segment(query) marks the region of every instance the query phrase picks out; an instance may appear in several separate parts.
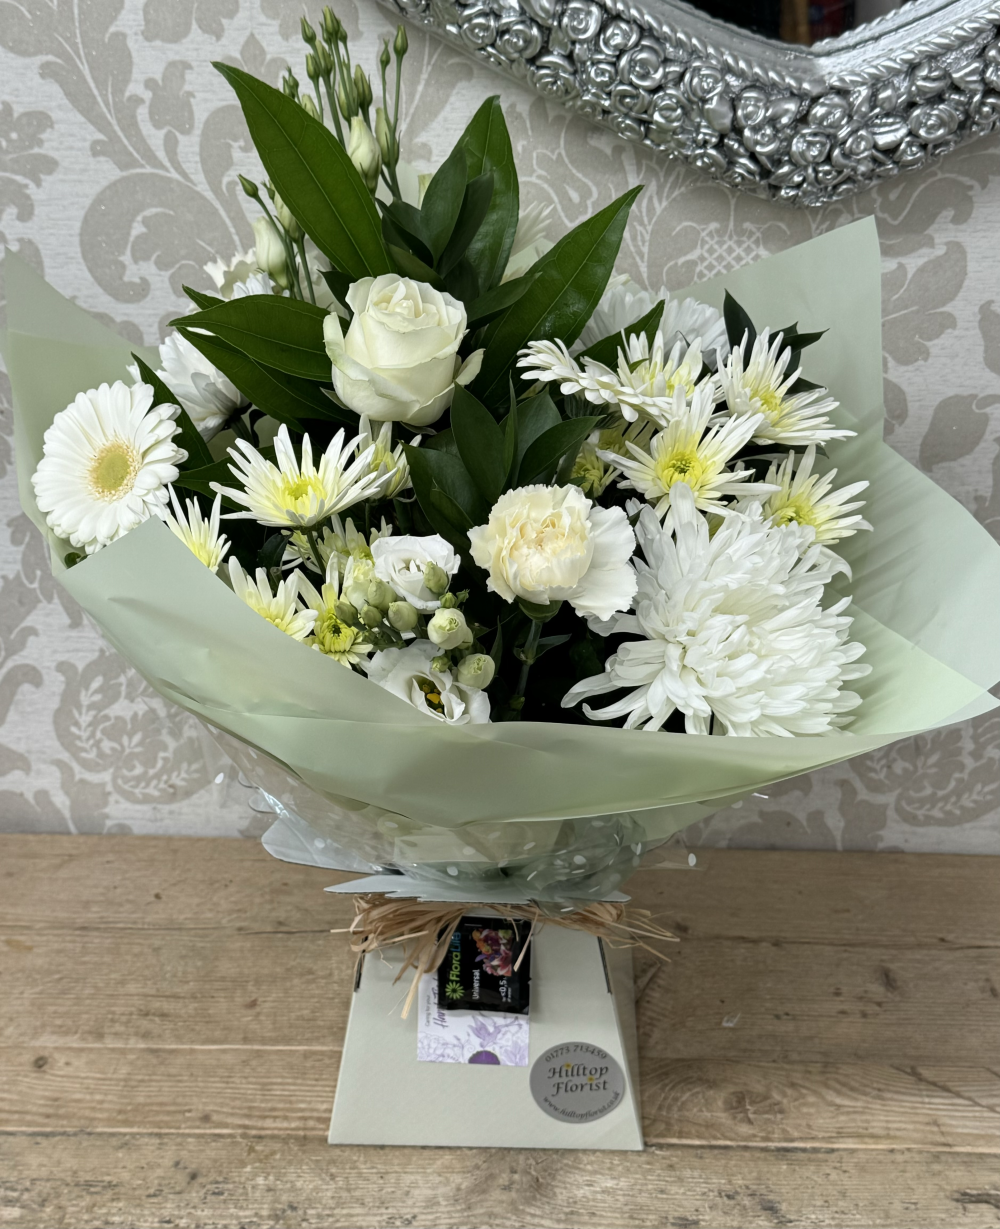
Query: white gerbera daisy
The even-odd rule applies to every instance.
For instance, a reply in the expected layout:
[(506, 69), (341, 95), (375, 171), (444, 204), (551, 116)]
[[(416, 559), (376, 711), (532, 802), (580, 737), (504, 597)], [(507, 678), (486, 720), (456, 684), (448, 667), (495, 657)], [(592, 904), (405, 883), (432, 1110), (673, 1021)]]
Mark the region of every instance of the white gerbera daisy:
[(378, 492), (383, 477), (371, 470), (372, 446), (355, 456), (358, 443), (357, 436), (345, 445), (343, 428), (338, 431), (321, 457), (318, 468), (314, 464), (309, 434), (302, 436), (301, 461), (296, 458), (286, 426), (282, 424), (274, 440), (277, 466), (263, 457), (249, 442), (241, 439), (228, 451), (234, 462), (229, 469), (246, 489), (233, 489), (212, 482), (212, 489), (249, 509), (243, 512), (225, 514), (231, 519), (253, 519), (266, 526), (308, 528)]
[(750, 736), (826, 734), (846, 725), (860, 698), (843, 684), (869, 673), (869, 667), (855, 664), (865, 648), (848, 640), (852, 619), (844, 613), (849, 597), (823, 610), (824, 585), (845, 565), (829, 551), (809, 543), (810, 530), (796, 525), (771, 526), (762, 519), (760, 505), (728, 517), (713, 535), (688, 490), (677, 487), (671, 527), (662, 527), (648, 507), (640, 515), (636, 533), (646, 561), (637, 560), (638, 586), (633, 615), (620, 616), (610, 631), (643, 637), (625, 642), (607, 661), (604, 672), (573, 686), (561, 702), (567, 707), (589, 697), (629, 688), (627, 695), (599, 710), (583, 709), (595, 721), (626, 716), (625, 727), (659, 731), (676, 710), (684, 712), (686, 732)]
[(676, 389), (672, 416), (668, 426), (654, 435), (645, 448), (625, 439), (626, 455), (600, 449), (598, 456), (625, 475), (619, 486), (639, 490), (662, 518), (670, 508), (672, 488), (678, 483), (692, 493), (699, 509), (723, 512), (726, 507), (721, 497), (726, 495), (769, 494), (774, 488), (771, 484), (751, 482), (753, 471), (744, 469), (728, 470), (728, 463), (749, 441), (759, 422), (759, 416), (715, 419), (713, 426), (713, 389), (707, 385), (700, 385), (688, 405), (683, 388)]
[[(703, 366), (700, 342), (689, 345), (679, 338), (667, 354), (663, 334), (657, 331), (651, 344), (644, 333), (623, 335), (619, 349), (617, 369), (613, 370), (591, 358), (574, 359), (562, 341), (533, 341), (519, 353), (518, 367), (526, 369), (522, 378), (547, 382), (558, 381), (563, 395), (580, 393), (594, 405), (616, 405), (627, 422), (635, 422), (641, 413), (662, 425), (669, 420), (675, 405), (674, 392), (680, 388), (690, 397), (701, 379)], [(711, 387), (713, 403), (717, 398), (717, 389), (710, 377), (706, 382)]]
[(38, 507), (55, 533), (89, 555), (112, 542), (167, 506), (167, 485), (178, 477), (178, 466), (188, 455), (174, 444), (178, 406), (167, 404), (152, 407), (153, 389), (149, 384), (117, 382), (79, 393), (73, 402), (57, 414), (44, 436), (42, 459), (32, 477)]
[(655, 295), (642, 289), (626, 275), (617, 275), (611, 279), (598, 305), (573, 349), (577, 353), (623, 330), (648, 314), (661, 299), (665, 304), (659, 327), (669, 349), (681, 338), (689, 345), (698, 340), (707, 364), (713, 368), (728, 355), (729, 349), (724, 320), (717, 310), (692, 298), (677, 300), (665, 288)]
[(156, 373), (179, 400), (200, 433), (208, 439), (238, 410), (246, 407), (250, 403), (230, 380), (218, 369), (189, 341), (175, 331), (159, 347), (161, 367)]
[(301, 572), (297, 574), (299, 594), (306, 607), (317, 613), (310, 646), (348, 668), (360, 664), (373, 648), (366, 638), (366, 629), (347, 623), (338, 616), (336, 608), (340, 600), (339, 573), (336, 556), (332, 556), (327, 567), (325, 582), (319, 592)]
[(210, 571), (216, 571), (229, 549), (228, 539), (220, 531), (221, 495), (215, 497), (208, 522), (204, 519), (199, 505), (196, 500), (189, 498), (185, 500), (186, 512), (181, 508), (175, 489), (170, 487), (170, 496), (174, 512), (164, 509), (163, 518), (171, 530)]
[(832, 489), (837, 470), (833, 469), (825, 475), (812, 474), (817, 449), (811, 444), (801, 456), (791, 452), (780, 465), (772, 464), (764, 480), (778, 489), (763, 501), (763, 514), (775, 525), (794, 523), (813, 527), (816, 543), (829, 546), (861, 529), (870, 530), (872, 526), (854, 511), (864, 506), (864, 500), (849, 501), (869, 486), (869, 481), (859, 481), (836, 491)]
[(221, 298), (228, 299), (233, 297), (237, 287), (247, 282), (249, 278), (260, 272), (255, 249), (251, 249), (244, 253), (238, 253), (227, 263), (218, 258), (204, 265), (204, 271), (212, 278)]
[(772, 338), (766, 328), (756, 338), (747, 361), (746, 354), (748, 335), (732, 353), (719, 375), (723, 396), (732, 415), (741, 416), (752, 414), (763, 416), (754, 436), (755, 442), (799, 446), (824, 443), (853, 436), (855, 431), (833, 428), (829, 416), (839, 405), (822, 387), (791, 395), (790, 390), (801, 374), (801, 367), (787, 373), (791, 355), (780, 332)]
[(253, 610), (289, 636), (300, 641), (304, 640), (312, 633), (317, 617), (316, 611), (310, 608), (302, 609), (298, 603), (297, 575), (279, 581), (276, 591), (272, 593), (267, 571), (262, 568), (257, 568), (255, 579), (248, 576), (235, 556), (229, 559), (228, 570), (232, 587), (237, 596)]

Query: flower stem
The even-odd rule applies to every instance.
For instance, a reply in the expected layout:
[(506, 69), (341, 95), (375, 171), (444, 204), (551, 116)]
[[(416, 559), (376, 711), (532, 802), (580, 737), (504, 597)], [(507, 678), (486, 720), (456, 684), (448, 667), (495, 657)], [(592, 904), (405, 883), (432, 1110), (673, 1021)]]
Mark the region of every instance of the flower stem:
[(305, 247), (304, 234), (296, 241), (296, 246), (300, 257), (302, 268), (304, 272), (310, 299), (314, 306), (316, 303), (314, 289), (312, 278), (308, 265)]
[(325, 575), (326, 568), (322, 561), (319, 551), (316, 530), (315, 526), (308, 526), (305, 530), (307, 539), (310, 546), (311, 553), (321, 575)]
[[(522, 706), (530, 669), (535, 659), (535, 654), (541, 634), (542, 622), (533, 619), (522, 652), (522, 659), (523, 663), (516, 689), (510, 705), (520, 710)], [(520, 700), (519, 705), (513, 702)]]

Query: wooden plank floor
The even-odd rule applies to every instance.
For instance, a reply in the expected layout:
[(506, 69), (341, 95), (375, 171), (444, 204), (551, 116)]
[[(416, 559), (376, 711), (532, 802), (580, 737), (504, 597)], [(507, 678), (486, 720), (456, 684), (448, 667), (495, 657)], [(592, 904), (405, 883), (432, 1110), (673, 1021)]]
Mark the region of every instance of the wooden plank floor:
[(352, 961), (341, 936), (328, 933), (347, 920), (349, 904), (320, 890), (337, 875), (273, 862), (255, 842), (161, 838), (0, 836), (0, 1225), (7, 1229), (226, 1229), (416, 1227), (755, 1229), (760, 1226), (836, 1229), (975, 1229), (1000, 1226), (1000, 859), (954, 857), (717, 851), (700, 857), (698, 871), (644, 872), (629, 885), (638, 904), (651, 908), (682, 937), (669, 966), (638, 958), (636, 976), (646, 1153), (628, 1154), (327, 1147), (324, 1141), (349, 1001)]

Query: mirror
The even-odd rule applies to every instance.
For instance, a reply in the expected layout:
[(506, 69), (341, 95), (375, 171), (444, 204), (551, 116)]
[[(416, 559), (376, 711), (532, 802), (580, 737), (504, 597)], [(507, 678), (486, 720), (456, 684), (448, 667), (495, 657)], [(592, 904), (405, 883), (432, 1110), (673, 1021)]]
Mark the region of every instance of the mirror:
[(627, 138), (684, 161), (731, 186), (796, 205), (815, 206), (855, 193), (946, 153), (963, 140), (992, 131), (1000, 118), (1000, 0), (695, 0), (652, 0), (627, 6), (620, 0), (383, 0), (396, 12), (441, 34), (477, 58)]

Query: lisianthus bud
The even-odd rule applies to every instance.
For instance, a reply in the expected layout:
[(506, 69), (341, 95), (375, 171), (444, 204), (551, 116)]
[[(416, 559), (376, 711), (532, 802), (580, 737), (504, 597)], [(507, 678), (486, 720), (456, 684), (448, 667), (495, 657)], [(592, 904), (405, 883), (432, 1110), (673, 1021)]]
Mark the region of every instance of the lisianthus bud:
[(388, 40), (384, 40), (383, 45), (383, 49), (381, 53), (379, 62), (383, 73), (388, 70), (391, 62)]
[(242, 188), (246, 195), (252, 199), (259, 200), (260, 195), (258, 186), (252, 181), (239, 173), (238, 177)]
[(284, 203), (281, 197), (276, 193), (274, 197), (274, 207), (280, 223), (292, 240), (296, 242), (302, 237), (303, 232), (297, 221)]
[(493, 679), (495, 672), (495, 664), (490, 656), (477, 652), (466, 657), (457, 666), (457, 681), (463, 686), (477, 690), (481, 690), (489, 686)]
[(436, 596), (440, 596), (448, 590), (450, 583), (450, 576), (444, 569), (434, 562), (428, 562), (424, 569), (424, 584), (429, 591)]
[(347, 153), (370, 191), (374, 191), (378, 184), (382, 160), (378, 145), (368, 126), (358, 114), (352, 118)]
[(367, 598), (369, 604), (384, 612), (395, 602), (397, 596), (388, 584), (376, 578), (368, 585)]
[(460, 610), (442, 608), (437, 611), (428, 622), (427, 629), (428, 638), (442, 649), (448, 650), (471, 644), (473, 640), (473, 635), (466, 622), (465, 616)]
[(455, 608), (459, 605), (458, 597), (450, 591), (442, 595), (441, 600), (441, 607), (446, 609)]
[(370, 82), (360, 65), (355, 65), (354, 82), (359, 104), (362, 110), (367, 111), (373, 100), (373, 94)]
[(313, 118), (319, 120), (319, 114), (318, 109), (312, 95), (307, 93), (302, 97), (301, 104), (302, 108)]
[(402, 24), (398, 26), (394, 42), (394, 51), (396, 55), (401, 57), (405, 55), (408, 49), (408, 40), (405, 28)]
[(345, 600), (353, 605), (355, 609), (359, 611), (363, 609), (368, 603), (367, 595), (369, 582), (365, 581), (356, 581), (346, 585), (343, 592), (343, 596)]
[(380, 107), (376, 111), (375, 135), (383, 161), (386, 165), (394, 165), (397, 159), (394, 157), (395, 145), (384, 108)]
[(310, 46), (314, 45), (316, 41), (316, 33), (305, 16), (300, 17), (300, 27), (303, 40)]
[(356, 626), (358, 621), (358, 612), (356, 607), (348, 600), (338, 599), (334, 605), (334, 613), (339, 620), (349, 626)]
[(361, 621), (369, 628), (374, 628), (380, 625), (383, 619), (383, 612), (376, 607), (369, 605), (365, 605), (360, 612)]
[(440, 655), (431, 659), (430, 664), (431, 669), (439, 674), (445, 673), (451, 670), (451, 660), (445, 655)]
[(388, 606), (387, 619), (391, 626), (400, 632), (412, 631), (418, 620), (418, 612), (408, 601), (395, 601)]
[(285, 247), (276, 229), (268, 217), (260, 217), (253, 222), (255, 241), (255, 252), (257, 263), (260, 269), (268, 274), (275, 283), (287, 290), (290, 286)]

